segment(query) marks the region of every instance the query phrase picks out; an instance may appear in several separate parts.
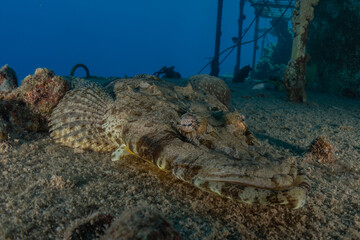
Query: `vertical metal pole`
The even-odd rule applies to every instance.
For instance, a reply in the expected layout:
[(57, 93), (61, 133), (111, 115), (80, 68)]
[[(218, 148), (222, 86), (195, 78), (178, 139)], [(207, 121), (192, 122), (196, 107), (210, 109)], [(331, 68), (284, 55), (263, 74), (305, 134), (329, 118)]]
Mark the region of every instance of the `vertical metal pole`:
[(222, 14), (223, 4), (223, 0), (218, 0), (217, 19), (216, 31), (215, 48), (215, 52), (213, 60), (211, 66), (211, 70), (210, 75), (214, 76), (218, 76), (219, 72), (219, 58), (220, 46), (221, 28)]
[(255, 24), (254, 37), (255, 41), (254, 42), (253, 55), (252, 64), (252, 68), (254, 69), (256, 61), (256, 54), (258, 47), (257, 42), (259, 41), (255, 40), (258, 38), (259, 22), (260, 14), (262, 13), (258, 12), (258, 14), (255, 9), (256, 20)]
[(240, 10), (238, 22), (238, 28), (239, 26), (238, 33), (238, 39), (237, 52), (236, 65), (234, 71), (234, 77), (236, 76), (238, 71), (240, 70), (241, 56), (241, 50), (242, 36), (243, 22), (245, 18), (244, 13), (244, 6), (245, 0), (240, 0)]
[(261, 57), (265, 56), (264, 55), (264, 49), (266, 37), (265, 35), (262, 40), (260, 51), (261, 53)]

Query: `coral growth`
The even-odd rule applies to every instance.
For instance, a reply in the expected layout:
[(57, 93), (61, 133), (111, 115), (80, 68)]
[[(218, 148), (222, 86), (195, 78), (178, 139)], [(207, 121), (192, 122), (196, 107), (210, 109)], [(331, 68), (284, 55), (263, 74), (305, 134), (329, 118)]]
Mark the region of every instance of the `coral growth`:
[(5, 95), (3, 95), (2, 99), (7, 100), (13, 100), (25, 102), (27, 106), (33, 113), (38, 114), (42, 117), (47, 120), (51, 113), (52, 109), (56, 106), (59, 101), (65, 94), (68, 89), (68, 85), (64, 79), (59, 76), (55, 76), (54, 72), (48, 69), (44, 68), (38, 68), (32, 76), (30, 75), (25, 78), (22, 82), (21, 86), (15, 89), (11, 92)]
[(288, 26), (289, 22), (287, 19), (281, 18), (275, 18), (270, 21), (273, 28), (271, 32), (271, 34), (277, 37), (277, 44), (273, 47), (273, 51), (271, 55), (271, 62), (274, 64), (286, 64), (289, 60), (291, 55), (292, 43), (292, 37), (293, 39), (292, 33)]
[[(306, 100), (305, 83), (306, 85), (305, 78), (306, 71), (305, 68), (305, 63), (306, 59), (300, 57), (295, 60), (291, 60), (288, 65), (285, 72), (284, 79), (284, 84), (287, 91), (287, 99), (291, 101), (298, 102), (305, 102)], [(300, 79), (302, 79), (305, 81), (300, 81)]]
[(262, 80), (273, 85), (279, 90), (284, 90), (284, 82), (283, 78), (285, 71), (286, 67), (285, 63), (280, 64), (276, 64), (272, 63), (272, 55), (274, 51), (274, 47), (277, 45), (271, 45), (265, 50), (269, 53), (267, 53), (258, 61), (255, 67), (250, 73), (250, 78), (253, 79), (258, 80)]
[(317, 81), (311, 87), (317, 90), (328, 92), (334, 94), (338, 94), (349, 97), (358, 98), (360, 97), (360, 40), (360, 1), (356, 0), (327, 0), (325, 1), (320, 1), (318, 6), (315, 9), (315, 16), (309, 29), (309, 40), (307, 49), (312, 58), (309, 64), (317, 65)]
[(334, 152), (334, 148), (330, 142), (330, 141), (325, 138), (321, 136), (317, 138), (310, 144), (309, 150), (308, 148), (308, 158), (312, 160), (316, 160), (322, 163), (332, 163), (335, 161)]
[(0, 114), (5, 122), (7, 123), (7, 129), (11, 129), (20, 132), (24, 130), (32, 131), (47, 130), (47, 122), (53, 108), (57, 105), (59, 101), (65, 94), (68, 89), (68, 84), (62, 77), (56, 76), (51, 70), (44, 68), (38, 68), (32, 76), (27, 76), (22, 82), (21, 86), (9, 92), (4, 92), (0, 93)]
[(44, 68), (38, 68), (33, 76), (29, 76), (24, 79), (21, 86), (22, 98), (32, 111), (39, 114), (46, 119), (50, 116), (52, 109), (56, 106), (59, 101), (65, 94), (68, 89), (68, 86), (62, 77), (56, 76), (51, 70)]

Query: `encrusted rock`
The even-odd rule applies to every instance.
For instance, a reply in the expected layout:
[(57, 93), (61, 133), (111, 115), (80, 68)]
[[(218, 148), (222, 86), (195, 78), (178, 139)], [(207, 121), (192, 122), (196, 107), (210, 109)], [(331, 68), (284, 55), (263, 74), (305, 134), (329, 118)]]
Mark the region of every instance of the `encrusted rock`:
[(0, 114), (0, 142), (1, 142), (7, 139), (8, 132), (7, 129), (7, 124), (6, 122)]
[(6, 64), (2, 67), (0, 69), (0, 92), (6, 92), (10, 91), (16, 87), (17, 87), (17, 79), (15, 71)]
[(19, 89), (22, 89), (20, 94), (22, 99), (29, 107), (32, 111), (39, 114), (46, 119), (50, 116), (52, 109), (57, 105), (59, 101), (65, 94), (68, 89), (68, 86), (65, 80), (61, 77), (55, 75), (53, 71), (45, 68), (37, 68), (33, 76), (28, 76), (23, 80), (22, 84)]
[(144, 240), (180, 240), (181, 238), (180, 234), (172, 227), (170, 223), (165, 220), (157, 211), (149, 207), (140, 207), (133, 210), (128, 210), (123, 213), (119, 218), (111, 224), (110, 228), (106, 230), (105, 234), (100, 240), (116, 240), (120, 239), (125, 240), (135, 239)]
[(90, 216), (80, 220), (76, 220), (65, 232), (64, 237), (65, 240), (71, 240), (90, 239), (88, 240), (95, 239), (99, 239), (99, 237), (103, 235), (105, 230), (108, 228), (113, 221), (113, 217), (111, 215), (107, 214), (94, 214)]
[(12, 147), (11, 146), (8, 142), (4, 141), (2, 142), (0, 142), (0, 154), (7, 154)]
[(9, 92), (3, 93), (0, 94), (0, 112), (3, 117), (12, 127), (23, 128), (34, 131), (47, 128), (47, 121), (53, 109), (64, 95), (69, 88), (67, 82), (61, 77), (55, 75), (53, 71), (45, 68), (37, 68), (33, 76), (29, 75), (23, 80), (21, 86)]
[(20, 101), (10, 100), (0, 100), (0, 118), (2, 119), (2, 123), (0, 128), (2, 129), (3, 137), (7, 137), (6, 136), (8, 132), (12, 131), (16, 133), (21, 133), (25, 131), (30, 131), (35, 132), (41, 130), (47, 130), (47, 124), (39, 115), (32, 113), (30, 109), (26, 105), (26, 104)]

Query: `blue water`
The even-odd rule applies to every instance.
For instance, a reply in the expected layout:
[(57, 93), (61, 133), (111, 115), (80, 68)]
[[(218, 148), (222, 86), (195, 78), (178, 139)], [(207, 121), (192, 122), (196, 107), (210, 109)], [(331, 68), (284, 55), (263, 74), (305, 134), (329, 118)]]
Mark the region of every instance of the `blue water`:
[[(174, 65), (179, 72), (185, 77), (196, 74), (210, 60), (205, 58), (213, 56), (214, 50), (217, 6), (217, 0), (175, 0), (171, 1), (159, 0), (104, 1), (92, 0), (10, 0), (1, 2), (0, 15), (2, 32), (0, 40), (0, 65), (9, 64), (16, 72), (20, 81), (28, 74), (32, 74), (37, 67), (46, 67), (54, 71), (58, 75), (69, 75), (71, 67), (77, 63), (84, 63), (89, 67), (91, 75), (104, 76), (130, 76), (143, 73), (152, 74), (165, 65), (169, 66)], [(239, 7), (239, 1), (224, 1), (222, 29), (221, 50), (232, 45), (232, 37), (237, 36)], [(232, 74), (235, 63), (235, 51), (220, 67), (220, 74)], [(251, 64), (253, 44), (243, 45), (243, 50), (241, 66)], [(246, 2), (245, 11), (247, 17), (243, 24), (246, 29), (254, 17), (254, 9)], [(253, 27), (247, 34), (244, 39), (250, 41), (253, 37)], [(203, 73), (209, 73), (210, 69), (206, 68)], [(84, 75), (80, 69), (77, 75)]]

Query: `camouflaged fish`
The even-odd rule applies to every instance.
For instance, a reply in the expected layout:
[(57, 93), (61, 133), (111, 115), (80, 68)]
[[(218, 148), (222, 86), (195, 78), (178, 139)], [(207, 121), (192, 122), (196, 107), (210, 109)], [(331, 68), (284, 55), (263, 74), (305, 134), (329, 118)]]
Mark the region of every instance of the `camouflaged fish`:
[[(55, 141), (69, 147), (87, 149), (99, 152), (112, 152), (111, 159), (115, 161), (126, 155), (131, 154), (154, 164), (161, 169), (171, 173), (178, 178), (199, 188), (239, 202), (289, 206), (294, 209), (304, 206), (309, 186), (306, 177), (298, 171), (296, 165), (288, 160), (277, 159), (267, 152), (266, 157), (260, 153), (261, 144), (245, 125), (243, 116), (238, 111), (229, 111), (230, 91), (221, 79), (201, 75), (191, 79), (192, 84), (183, 87), (150, 78), (134, 78), (117, 80), (112, 84), (114, 99), (100, 87), (85, 87), (69, 91), (54, 110), (50, 119), (51, 135)], [(202, 86), (195, 91), (196, 86)], [(212, 81), (205, 81), (208, 77)]]

